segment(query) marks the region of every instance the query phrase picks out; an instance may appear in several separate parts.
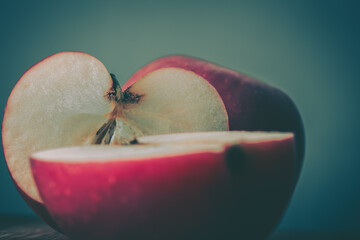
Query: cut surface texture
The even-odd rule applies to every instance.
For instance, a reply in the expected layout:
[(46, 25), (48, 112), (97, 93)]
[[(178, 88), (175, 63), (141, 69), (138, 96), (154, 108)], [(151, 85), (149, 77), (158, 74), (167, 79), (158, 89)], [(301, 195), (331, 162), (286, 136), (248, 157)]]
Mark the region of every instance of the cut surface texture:
[(293, 133), (271, 132), (257, 132), (237, 131), (233, 131), (227, 132), (221, 131), (223, 132), (201, 132), (191, 133), (167, 134), (148, 136), (144, 136), (137, 139), (138, 142), (144, 144), (229, 144), (252, 143), (257, 143), (269, 141), (280, 141), (286, 138), (293, 138)]
[(206, 131), (217, 131), (228, 130), (228, 118), (223, 102), (215, 89), (203, 79), (191, 72), (175, 68), (163, 69), (150, 73), (122, 93), (120, 86), (115, 78), (111, 76), (103, 64), (95, 58), (85, 53), (75, 52), (63, 52), (51, 56), (36, 64), (23, 75), (11, 93), (5, 111), (2, 133), (4, 150), (7, 163), (12, 176), (19, 188), (36, 201), (42, 202), (35, 185), (30, 169), (28, 157), (32, 152), (59, 147), (95, 144), (127, 144), (135, 138), (145, 135), (181, 132)]
[(35, 65), (24, 74), (11, 93), (5, 111), (2, 134), (6, 160), (12, 176), (20, 188), (34, 199), (41, 202), (30, 171), (28, 158), (30, 153), (38, 150), (56, 147), (78, 144), (89, 135), (88, 129), (94, 130), (106, 120), (105, 114), (111, 110), (109, 103), (103, 96), (112, 86), (112, 80), (104, 65), (95, 58), (87, 54), (69, 53), (61, 53), (52, 56)]
[(144, 160), (156, 157), (161, 158), (172, 156), (191, 154), (199, 152), (220, 152), (223, 148), (217, 144), (199, 144), (190, 146), (183, 144), (178, 145), (128, 145), (120, 146), (98, 145), (74, 147), (68, 147), (42, 151), (34, 153), (31, 157), (39, 161), (54, 162), (65, 162), (70, 163), (74, 162), (78, 163), (99, 162), (97, 163), (112, 161), (121, 161)]
[(155, 71), (147, 75), (129, 88), (130, 92), (143, 97), (139, 100), (141, 104), (129, 104), (124, 107), (124, 116), (142, 129), (142, 131), (145, 135), (154, 134), (184, 132), (190, 132), (224, 130), (228, 130), (228, 121), (225, 107), (216, 90), (201, 77), (189, 71), (176, 68), (168, 68)]
[(31, 158), (41, 161), (54, 162), (74, 162), (79, 163), (117, 161), (144, 160), (156, 158), (169, 158), (172, 156), (186, 155), (206, 152), (213, 153), (219, 153), (224, 151), (227, 147), (244, 143), (262, 144), (266, 142), (282, 141), (293, 138), (293, 133), (281, 133), (251, 132), (233, 131), (231, 132), (206, 132), (167, 134), (141, 137), (137, 140), (139, 144), (120, 146), (109, 146), (97, 145), (74, 147), (60, 148), (42, 151), (32, 154)]

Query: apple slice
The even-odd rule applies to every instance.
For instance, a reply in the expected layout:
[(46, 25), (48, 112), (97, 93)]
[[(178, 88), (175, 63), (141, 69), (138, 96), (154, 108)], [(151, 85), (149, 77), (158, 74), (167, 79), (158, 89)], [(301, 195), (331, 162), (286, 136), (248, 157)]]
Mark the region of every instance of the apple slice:
[(63, 52), (48, 57), (31, 68), (22, 76), (9, 97), (4, 116), (2, 133), (5, 156), (11, 175), (19, 189), (33, 200), (42, 202), (37, 191), (30, 169), (28, 158), (29, 154), (35, 151), (58, 147), (79, 145), (98, 144), (126, 144), (135, 138), (143, 135), (181, 132), (227, 130), (228, 126), (227, 114), (223, 102), (214, 88), (200, 77), (189, 71), (173, 68), (156, 71), (148, 75), (123, 92), (114, 76), (110, 74), (101, 62), (89, 54), (77, 52)]
[(233, 132), (195, 133), (172, 134), (139, 138), (137, 144), (126, 146), (89, 146), (62, 148), (37, 152), (31, 155), (31, 166), (38, 189), (46, 207), (62, 232), (71, 237), (86, 239), (212, 239), (221, 239), (249, 237), (251, 233), (252, 239), (265, 236), (278, 222), (291, 195), (295, 179), (295, 149), (293, 133)]

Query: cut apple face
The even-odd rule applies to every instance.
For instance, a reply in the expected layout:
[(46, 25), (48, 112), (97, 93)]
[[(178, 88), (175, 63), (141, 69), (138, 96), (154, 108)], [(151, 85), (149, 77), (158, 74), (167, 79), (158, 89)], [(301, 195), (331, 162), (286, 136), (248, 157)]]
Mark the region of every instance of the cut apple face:
[(236, 132), (226, 132), (182, 133), (143, 137), (138, 138), (137, 143), (124, 146), (112, 146), (98, 145), (60, 148), (33, 153), (30, 158), (32, 171), (41, 196), (48, 211), (63, 233), (71, 237), (83, 239), (98, 239), (102, 237), (109, 239), (170, 239), (175, 236), (179, 239), (206, 239), (228, 235), (232, 237), (246, 235), (249, 227), (254, 227), (262, 219), (251, 220), (256, 216), (265, 215), (264, 219), (275, 221), (281, 214), (268, 214), (274, 209), (278, 212), (288, 200), (292, 186), (293, 171), (295, 160), (294, 137), (292, 133)]
[(217, 131), (228, 130), (228, 117), (223, 102), (215, 89), (205, 80), (192, 72), (176, 68), (161, 69), (148, 74), (123, 92), (114, 75), (110, 75), (108, 71), (102, 63), (94, 57), (85, 53), (75, 52), (64, 52), (50, 56), (32, 67), (23, 75), (14, 88), (8, 100), (4, 116), (2, 134), (5, 157), (11, 174), (18, 187), (33, 199), (42, 202), (34, 182), (31, 172), (28, 158), (31, 153), (41, 150), (60, 147), (96, 144), (128, 144), (139, 136), (180, 132)]
[(225, 145), (251, 143), (255, 143), (260, 144), (261, 142), (282, 140), (287, 137), (290, 138), (294, 135), (290, 133), (274, 132), (264, 132), (256, 131), (252, 132), (244, 131), (231, 131), (229, 132), (224, 131), (220, 132), (205, 132), (187, 133), (171, 134), (167, 134), (148, 136), (144, 136), (137, 139), (140, 144), (184, 144), (188, 145), (193, 144), (212, 144)]
[(292, 140), (294, 134), (290, 133), (268, 132), (255, 132), (235, 131), (227, 132), (207, 132), (181, 133), (157, 135), (141, 137), (135, 140), (132, 144), (123, 146), (108, 146), (100, 145), (80, 146), (60, 148), (40, 151), (32, 154), (30, 158), (40, 161), (52, 162), (75, 163), (101, 162), (122, 161), (150, 160), (156, 158), (169, 158), (183, 155), (188, 155), (202, 153), (206, 152), (211, 153), (219, 153), (223, 152), (229, 147), (234, 145), (249, 144), (256, 144), (260, 147), (262, 143), (288, 140)]

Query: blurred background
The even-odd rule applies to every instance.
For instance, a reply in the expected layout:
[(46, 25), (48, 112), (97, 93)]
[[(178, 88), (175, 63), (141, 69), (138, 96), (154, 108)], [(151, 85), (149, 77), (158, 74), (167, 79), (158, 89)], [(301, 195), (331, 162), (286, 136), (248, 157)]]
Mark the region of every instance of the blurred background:
[[(252, 76), (285, 91), (294, 100), (302, 115), (306, 133), (306, 154), (301, 175), (297, 187), (287, 211), (276, 231), (324, 231), (353, 232), (360, 231), (360, 161), (359, 119), (360, 87), (359, 75), (360, 59), (359, 4), (355, 1), (250, 1), (243, 0), (231, 1), (155, 1), (122, 1), (0, 1), (0, 92), (1, 119), (10, 91), (24, 72), (35, 63), (56, 52), (71, 50), (88, 52), (98, 58), (123, 83), (141, 66), (161, 56), (172, 54), (184, 54), (208, 60)], [(16, 191), (9, 175), (2, 152), (0, 158), (0, 214), (33, 214)]]

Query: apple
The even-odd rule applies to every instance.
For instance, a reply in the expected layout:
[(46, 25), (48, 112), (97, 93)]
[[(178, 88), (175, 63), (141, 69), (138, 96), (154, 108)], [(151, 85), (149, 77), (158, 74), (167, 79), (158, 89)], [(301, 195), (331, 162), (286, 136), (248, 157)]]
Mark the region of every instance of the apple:
[(218, 132), (185, 133), (139, 137), (136, 144), (125, 146), (84, 146), (53, 149), (33, 153), (30, 158), (33, 173), (40, 195), (52, 217), (63, 233), (73, 238), (88, 239), (260, 239), (265, 237), (277, 223), (292, 193), (295, 173), (296, 156), (293, 133), (239, 132)]
[[(294, 132), (295, 136), (296, 150), (295, 167), (286, 173), (293, 176), (289, 184), (294, 188), (299, 173), (304, 151), (304, 133), (300, 116), (293, 102), (282, 92), (265, 84), (228, 69), (201, 60), (183, 56), (172, 56), (159, 59), (143, 67), (128, 80), (122, 89), (114, 74), (110, 74), (100, 61), (89, 54), (78, 52), (62, 52), (51, 56), (41, 61), (29, 69), (20, 79), (11, 93), (5, 109), (2, 130), (3, 147), (8, 168), (15, 184), (24, 199), (37, 214), (53, 227), (62, 231), (49, 207), (45, 205), (31, 170), (29, 155), (37, 151), (63, 147), (90, 145), (120, 145), (136, 143), (142, 136), (175, 133), (237, 130)], [(288, 192), (274, 192), (274, 199), (268, 201), (275, 206), (273, 215), (269, 213), (269, 222), (264, 214), (264, 220), (268, 225), (261, 224), (265, 230), (273, 227), (286, 206)], [(268, 206), (259, 198), (257, 203), (251, 193), (249, 197), (243, 196), (241, 202), (252, 206), (243, 210), (251, 209), (256, 213), (271, 211), (261, 205)], [(259, 167), (257, 180), (266, 179), (266, 174), (262, 176), (262, 164), (252, 166)], [(241, 188), (251, 187), (257, 188), (251, 182), (242, 183)], [(259, 197), (270, 194), (264, 187), (259, 193)], [(257, 160), (266, 160), (264, 155)], [(269, 165), (269, 170), (277, 167)], [(262, 186), (267, 186), (265, 181)]]
[(302, 121), (299, 113), (294, 103), (286, 94), (279, 90), (255, 79), (245, 75), (212, 63), (199, 59), (191, 57), (178, 55), (163, 57), (151, 62), (138, 70), (124, 85), (123, 90), (128, 88), (148, 74), (161, 69), (176, 68), (192, 72), (209, 82), (217, 91), (221, 97), (225, 105), (229, 120), (229, 130), (266, 131), (271, 131), (294, 132), (295, 134), (298, 154), (297, 167), (300, 171), (304, 154), (304, 131)]
[(31, 172), (28, 156), (35, 151), (59, 147), (96, 144), (126, 144), (140, 136), (146, 135), (181, 132), (219, 131), (228, 130), (228, 117), (222, 99), (214, 88), (202, 78), (191, 72), (173, 68), (152, 72), (123, 92), (114, 75), (110, 74), (103, 64), (97, 59), (89, 54), (78, 52), (62, 52), (51, 56), (43, 60), (32, 67), (22, 76), (10, 94), (5, 110), (2, 129), (3, 148), (8, 168), (16, 186), (25, 200), (36, 213), (54, 227), (40, 197)]

